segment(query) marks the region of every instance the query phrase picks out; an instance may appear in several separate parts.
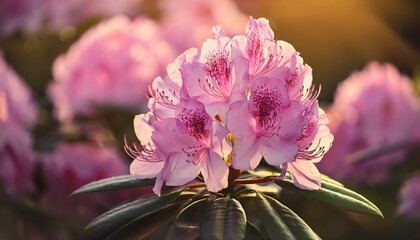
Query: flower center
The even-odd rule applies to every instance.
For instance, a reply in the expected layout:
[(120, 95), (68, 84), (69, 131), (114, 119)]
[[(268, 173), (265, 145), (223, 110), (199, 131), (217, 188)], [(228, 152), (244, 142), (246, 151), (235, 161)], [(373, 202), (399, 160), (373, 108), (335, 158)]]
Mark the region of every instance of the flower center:
[(206, 61), (205, 66), (204, 68), (207, 74), (212, 80), (221, 85), (225, 85), (229, 82), (231, 71), (229, 56), (228, 52), (224, 51), (214, 51), (209, 53), (206, 57)]
[(278, 110), (282, 102), (281, 95), (279, 89), (275, 88), (267, 89), (266, 85), (262, 85), (253, 90), (251, 94), (251, 100), (253, 108), (251, 114), (252, 112), (253, 117), (257, 120), (257, 124), (261, 127), (263, 131), (267, 131), (274, 135), (278, 131), (279, 127), (276, 127), (278, 122)]
[(202, 111), (197, 109), (192, 109), (184, 108), (179, 116), (179, 118), (184, 124), (187, 128), (190, 136), (192, 136), (198, 139), (203, 139), (209, 137), (210, 133), (210, 132), (207, 127), (208, 119), (208, 115)]

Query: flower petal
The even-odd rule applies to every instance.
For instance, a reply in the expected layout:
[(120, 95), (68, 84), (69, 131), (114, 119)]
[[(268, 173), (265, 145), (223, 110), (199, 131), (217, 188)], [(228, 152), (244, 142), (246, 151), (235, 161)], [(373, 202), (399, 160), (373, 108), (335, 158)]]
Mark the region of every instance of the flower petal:
[(282, 141), (280, 142), (276, 142), (279, 144), (276, 146), (272, 146), (262, 145), (261, 150), (262, 154), (264, 158), (267, 162), (269, 164), (278, 167), (285, 163), (295, 161), (297, 155), (298, 149), (297, 145), (293, 142), (289, 141)]
[(151, 127), (153, 116), (151, 112), (147, 112), (149, 113), (136, 115), (134, 119), (134, 127), (135, 133), (140, 142), (144, 145), (149, 143), (150, 141), (151, 143), (151, 139), (153, 128)]
[(130, 165), (130, 174), (142, 179), (145, 178), (153, 178), (157, 176), (162, 169), (164, 165), (164, 161), (158, 162), (151, 162), (136, 160), (135, 158)]
[(320, 188), (321, 184), (321, 177), (319, 172), (315, 165), (310, 161), (304, 160), (298, 160), (294, 162), (289, 162), (287, 165), (287, 169), (292, 175), (292, 181), (294, 185), (302, 189), (312, 190), (316, 190)]
[(185, 153), (181, 152), (177, 153), (172, 153), (166, 161), (167, 163), (162, 170), (162, 178), (168, 186), (180, 186), (185, 184), (195, 179), (199, 175), (200, 169), (200, 165), (193, 162), (189, 162), (187, 157)]
[(228, 185), (228, 180), (229, 170), (228, 166), (221, 156), (213, 152), (210, 152), (206, 159), (203, 162), (201, 168), (201, 172), (207, 185), (207, 189), (212, 192), (217, 192), (227, 187)]

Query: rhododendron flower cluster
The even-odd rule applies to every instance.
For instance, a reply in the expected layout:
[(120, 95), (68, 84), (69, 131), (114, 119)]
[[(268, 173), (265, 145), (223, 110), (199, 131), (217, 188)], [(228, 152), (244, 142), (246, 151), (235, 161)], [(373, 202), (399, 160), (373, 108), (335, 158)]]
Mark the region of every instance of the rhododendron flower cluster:
[(260, 163), (263, 157), (268, 164), (283, 169), (282, 178), (288, 170), (292, 176), (293, 183), (300, 188), (309, 189), (319, 189), (321, 177), (314, 163), (319, 162), (332, 143), (333, 138), (327, 126), (328, 121), (324, 112), (318, 105), (317, 97), (319, 92), (312, 84), (312, 69), (304, 63), (298, 52), (289, 43), (275, 40), (267, 19), (250, 19), (246, 34), (229, 37), (220, 26), (213, 27), (214, 37), (205, 41), (200, 49), (189, 49), (168, 66), (168, 75), (163, 78), (158, 77), (152, 82), (148, 113), (137, 115), (134, 121), (135, 132), (142, 145), (125, 146), (127, 150), (135, 159), (131, 165), (131, 174), (144, 178), (157, 177), (154, 192), (159, 193), (163, 185), (176, 186), (187, 184), (201, 174), (209, 191), (216, 192), (228, 187), (229, 167), (239, 170), (254, 170)]
[(386, 178), (391, 167), (403, 160), (406, 152), (404, 149), (356, 163), (350, 163), (346, 156), (361, 150), (373, 150), (402, 141), (415, 141), (419, 139), (418, 130), (418, 123), (420, 119), (420, 102), (414, 91), (411, 81), (408, 77), (401, 75), (395, 67), (389, 64), (374, 63), (369, 64), (363, 71), (354, 73), (339, 86), (336, 92), (334, 103), (329, 110), (329, 114), (331, 121), (330, 126), (335, 138), (335, 143), (320, 165), (321, 170), (335, 178), (355, 182), (365, 181), (378, 182)]
[(420, 187), (419, 189), (420, 181), (420, 175), (417, 174), (406, 181), (401, 189), (400, 194), (400, 205), (398, 208), (398, 213), (407, 217), (420, 219)]
[(7, 64), (3, 59), (0, 52), (0, 185), (5, 193), (10, 196), (15, 197), (28, 193), (34, 190), (32, 179), (32, 172), (34, 168), (34, 154), (32, 150), (32, 142), (29, 130), (34, 124), (36, 117), (36, 107), (32, 99), (31, 92), (25, 84)]
[(93, 17), (109, 17), (118, 14), (125, 14), (132, 15), (142, 0), (121, 0), (117, 1), (111, 0), (69, 0), (65, 1), (57, 0), (2, 0), (0, 3), (0, 36), (7, 36), (17, 31), (33, 32), (41, 28), (44, 23), (50, 28), (55, 30), (70, 25), (75, 25)]
[(222, 25), (229, 34), (242, 34), (246, 26), (247, 20), (247, 16), (240, 12), (238, 8), (232, 0), (180, 0), (176, 1), (168, 0), (159, 0), (158, 3), (162, 11), (162, 29), (167, 39), (178, 49), (182, 51), (191, 47), (198, 47), (206, 39), (211, 36), (209, 29), (214, 25)]
[(145, 94), (147, 90), (147, 82), (151, 81), (155, 76), (163, 72), (167, 64), (174, 59), (173, 51), (170, 45), (164, 40), (156, 23), (151, 20), (140, 17), (132, 21), (124, 16), (117, 16), (101, 23), (84, 34), (79, 41), (74, 44), (67, 53), (58, 57), (53, 66), (53, 73), (54, 81), (49, 89), (49, 93), (55, 105), (56, 116), (61, 121), (68, 121), (78, 115), (92, 115), (95, 111), (95, 105), (103, 105), (107, 104), (134, 109), (137, 111), (142, 109), (147, 101)]
[(44, 208), (48, 209), (56, 214), (67, 215), (78, 215), (89, 219), (93, 217), (101, 211), (115, 204), (122, 199), (116, 194), (109, 194), (103, 193), (86, 198), (69, 200), (68, 196), (75, 190), (81, 186), (95, 180), (126, 174), (127, 172), (127, 166), (123, 160), (122, 156), (113, 148), (102, 148), (93, 144), (81, 143), (60, 143), (52, 153), (46, 153), (40, 154), (43, 176), (45, 184), (45, 189), (41, 197), (41, 203)]

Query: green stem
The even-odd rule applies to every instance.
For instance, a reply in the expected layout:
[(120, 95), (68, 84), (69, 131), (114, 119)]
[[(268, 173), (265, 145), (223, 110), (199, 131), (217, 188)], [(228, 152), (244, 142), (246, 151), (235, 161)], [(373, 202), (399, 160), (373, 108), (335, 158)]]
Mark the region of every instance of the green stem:
[(195, 183), (197, 184), (192, 184), (185, 186), (188, 188), (202, 188), (206, 187), (206, 184), (204, 183)]
[(248, 184), (263, 183), (275, 180), (276, 179), (278, 179), (278, 177), (264, 177), (262, 178), (243, 179), (237, 179), (235, 180), (235, 184)]

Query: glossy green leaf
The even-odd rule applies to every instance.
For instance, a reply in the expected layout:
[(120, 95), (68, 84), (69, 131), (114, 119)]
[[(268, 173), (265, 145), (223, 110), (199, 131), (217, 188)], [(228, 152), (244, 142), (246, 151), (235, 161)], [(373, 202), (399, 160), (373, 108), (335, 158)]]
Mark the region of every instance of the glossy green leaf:
[(246, 227), (247, 221), (246, 217), (245, 212), (241, 205), (237, 200), (230, 198), (219, 198), (212, 201), (203, 217), (202, 221), (200, 225), (200, 239), (207, 240), (213, 240), (217, 239), (224, 240), (240, 240), (244, 239), (246, 232)]
[(257, 209), (259, 209), (258, 213), (263, 224), (265, 229), (269, 235), (271, 239), (319, 239), (317, 235), (313, 231), (301, 218), (288, 208), (279, 202), (275, 199), (268, 196), (267, 195), (257, 194), (255, 201)]
[[(248, 176), (248, 177), (252, 176), (263, 177), (277, 177), (281, 175), (281, 169), (278, 169), (271, 167), (267, 169), (264, 168), (260, 168), (260, 170), (252, 171), (248, 171), (244, 173), (244, 176)], [(343, 184), (333, 179), (326, 175), (322, 174), (321, 173), (321, 177), (322, 181), (330, 182), (332, 184), (343, 186)], [(286, 178), (290, 179), (290, 174), (287, 174)]]
[(321, 184), (321, 188), (317, 190), (304, 190), (297, 187), (293, 185), (289, 176), (288, 176), (283, 180), (275, 180), (275, 183), (282, 187), (284, 189), (292, 191), (301, 195), (305, 197), (315, 199), (340, 208), (351, 211), (369, 215), (374, 215), (378, 216), (383, 217), (381, 211), (371, 202), (361, 195), (344, 187), (344, 186), (338, 184), (334, 181), (329, 181), (323, 180)]
[(256, 206), (259, 211), (258, 212), (260, 218), (266, 231), (271, 239), (279, 239), (292, 240), (296, 238), (292, 232), (288, 227), (282, 218), (278, 214), (271, 206), (269, 202), (260, 194), (257, 194), (256, 200)]
[(113, 177), (100, 180), (92, 182), (81, 187), (72, 193), (71, 196), (80, 194), (84, 193), (95, 192), (106, 191), (119, 190), (135, 188), (140, 187), (153, 185), (155, 183), (155, 179), (139, 179), (134, 176), (130, 175), (123, 175), (121, 176)]
[(86, 228), (86, 229), (90, 229), (100, 225), (110, 223), (116, 221), (116, 222), (125, 221), (129, 222), (143, 215), (151, 212), (160, 210), (164, 208), (178, 197), (185, 188), (181, 188), (174, 191), (165, 195), (149, 197), (130, 202), (117, 207), (99, 216), (90, 222)]
[(328, 182), (335, 185), (342, 186), (342, 187), (345, 186), (341, 183), (333, 179), (326, 175), (322, 174), (321, 173), (321, 178), (323, 182)]
[(84, 235), (83, 239), (86, 240), (102, 240), (109, 236), (111, 234), (116, 231), (128, 222), (131, 222), (128, 220), (126, 221), (118, 221), (110, 222), (91, 228), (84, 231)]
[(258, 230), (256, 226), (252, 225), (249, 221), (247, 224), (246, 230), (246, 234), (244, 240), (264, 240), (264, 239)]
[(169, 204), (168, 207), (160, 211), (154, 212), (143, 217), (141, 217), (121, 227), (116, 231), (109, 235), (105, 240), (132, 239), (143, 239), (152, 234), (156, 231), (162, 226), (166, 224), (175, 218), (179, 211), (181, 205), (188, 204), (189, 201), (176, 202), (178, 203)]
[(198, 238), (200, 234), (199, 229), (202, 218), (206, 211), (209, 204), (209, 198), (205, 198), (193, 202), (189, 205), (182, 209), (178, 215), (173, 222), (168, 232), (167, 239), (170, 240), (187, 240), (194, 239)]
[[(236, 199), (240, 202), (244, 209), (246, 213), (248, 225), (247, 226), (247, 230), (246, 237), (249, 237), (249, 231), (253, 231), (248, 229), (250, 225), (256, 230), (258, 231), (258, 235), (260, 235), (262, 239), (270, 239), (270, 238), (263, 225), (259, 216), (259, 209), (257, 209), (255, 202), (256, 194), (258, 194), (254, 191), (253, 190), (253, 194), (245, 193), (247, 194), (242, 194)], [(259, 239), (257, 236), (255, 239)], [(253, 238), (249, 238), (247, 239), (251, 239)]]

